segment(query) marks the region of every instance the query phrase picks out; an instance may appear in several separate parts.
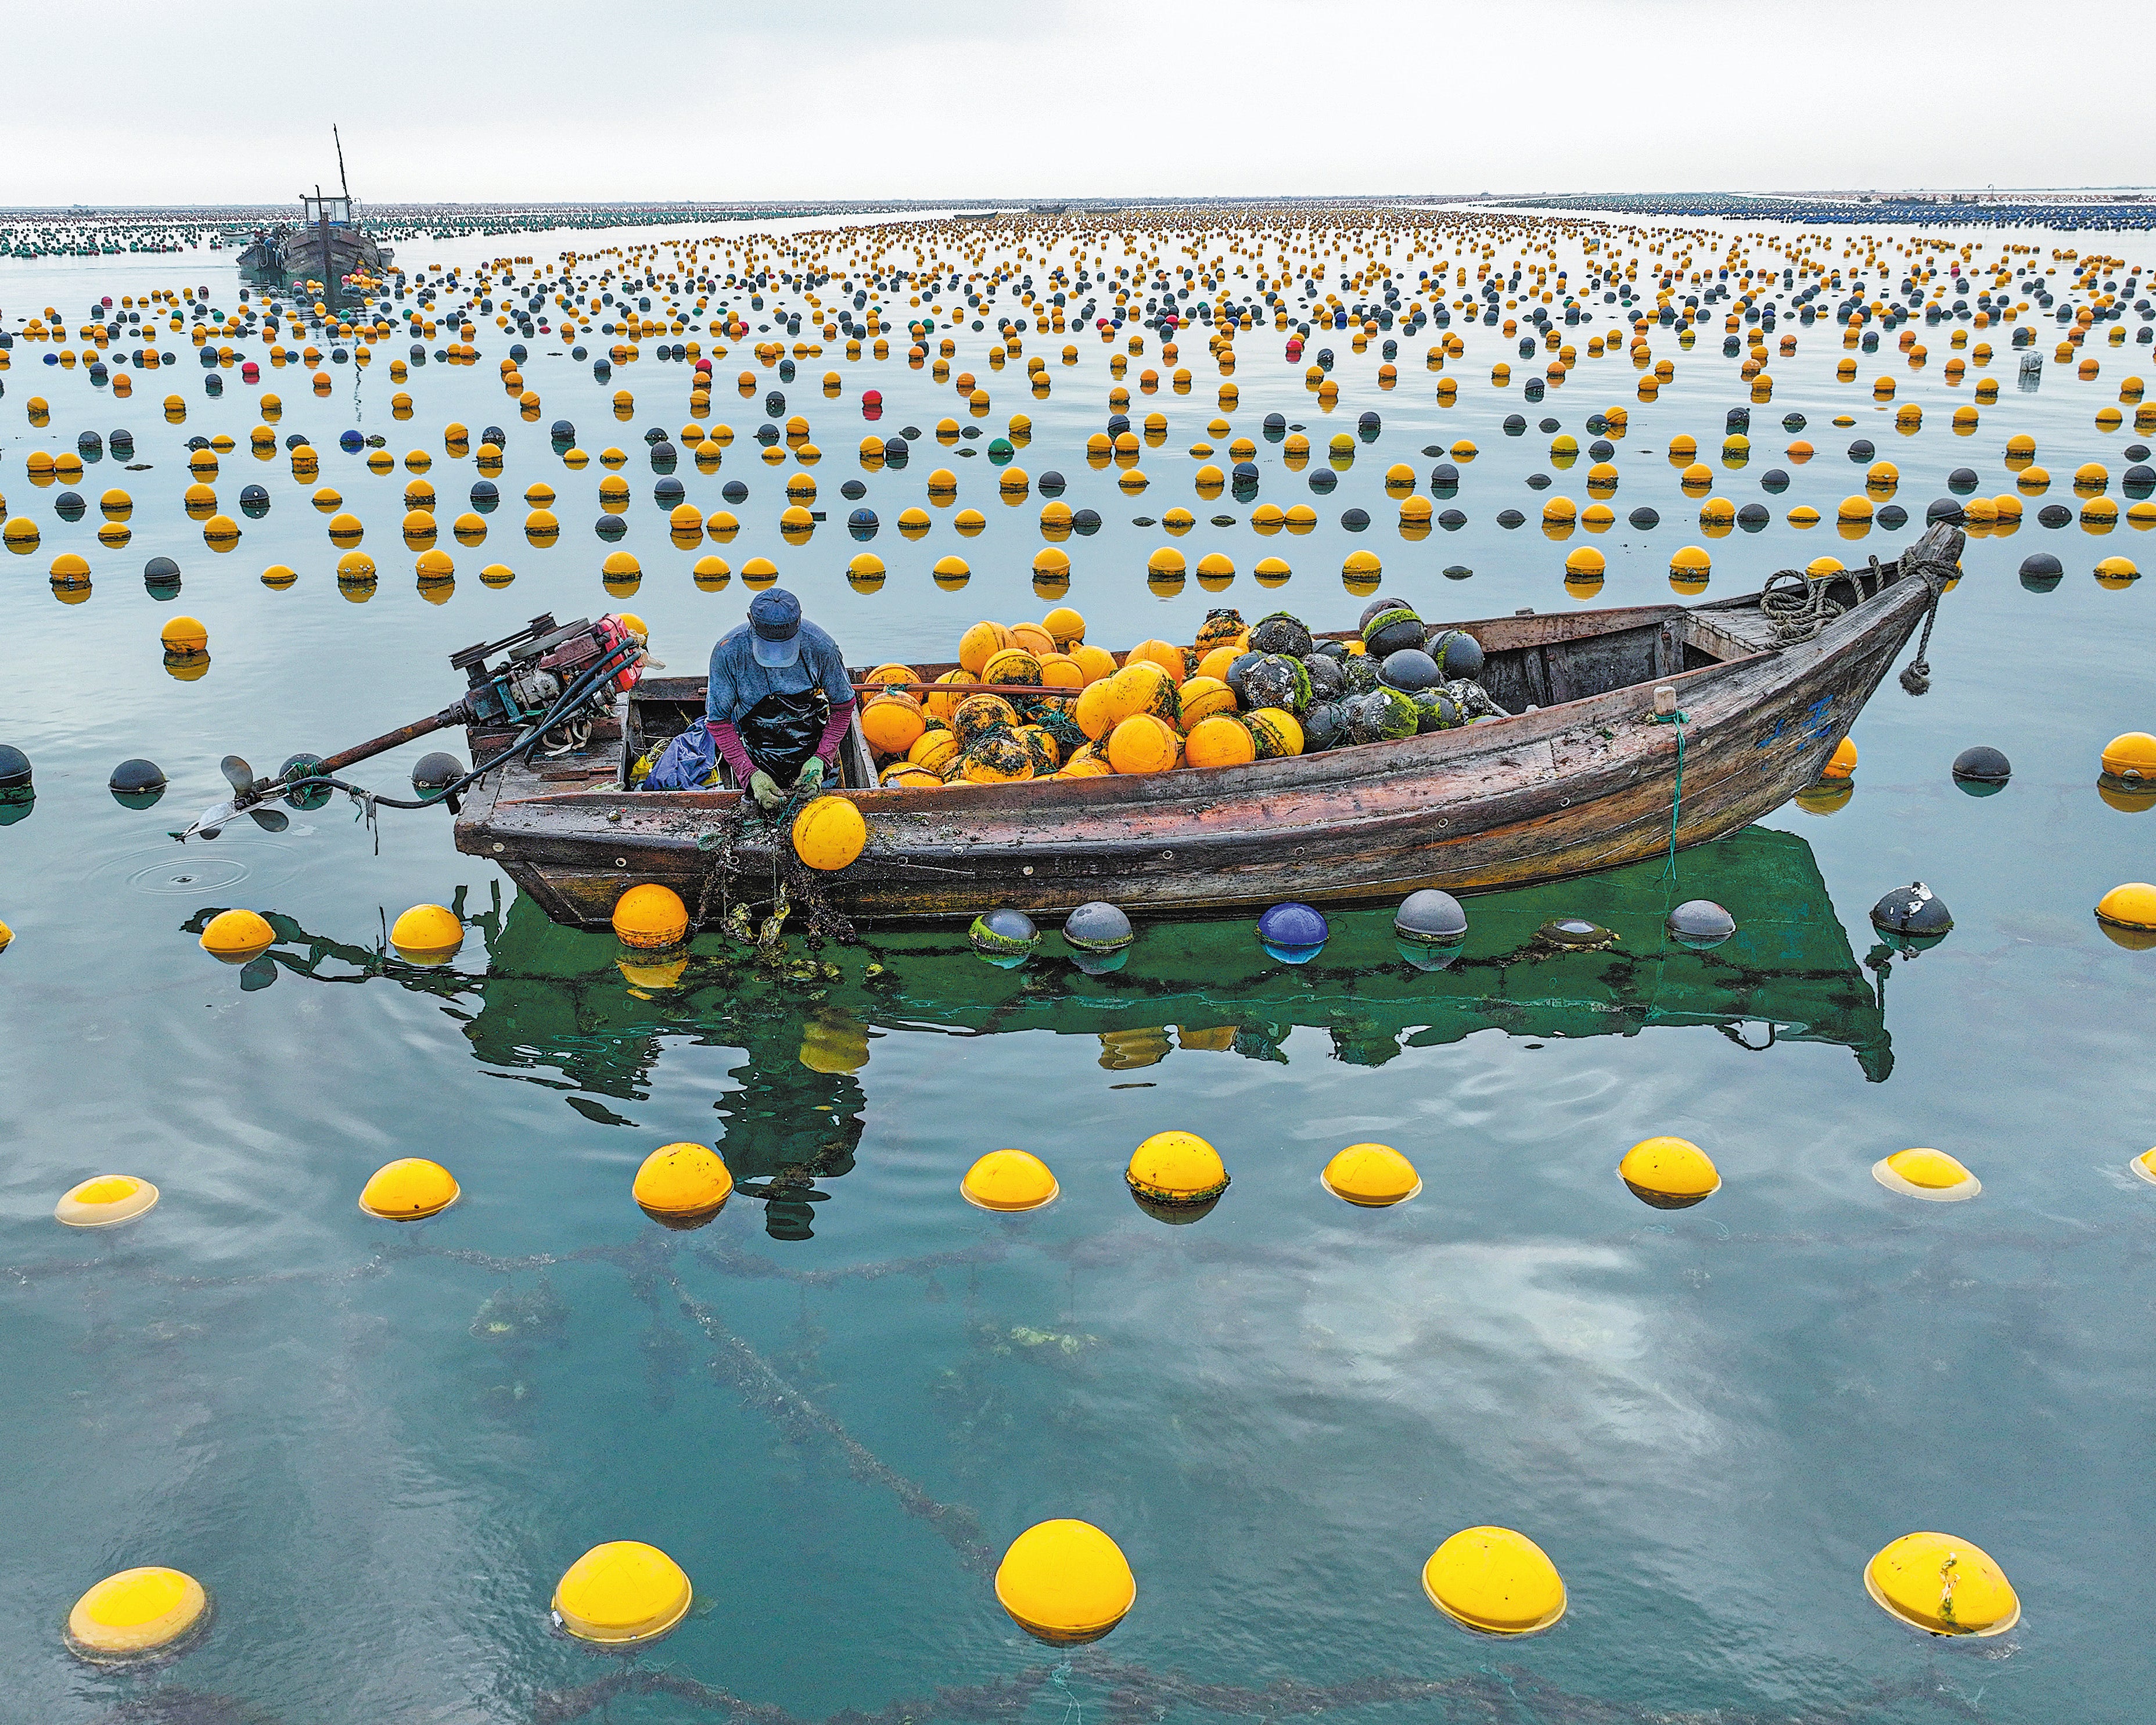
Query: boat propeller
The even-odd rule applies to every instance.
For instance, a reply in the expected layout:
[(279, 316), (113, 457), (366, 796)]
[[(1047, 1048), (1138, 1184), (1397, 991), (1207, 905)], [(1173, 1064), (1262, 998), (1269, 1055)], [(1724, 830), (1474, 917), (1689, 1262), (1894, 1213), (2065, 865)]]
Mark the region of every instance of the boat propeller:
[(289, 817), (279, 809), (258, 806), (257, 800), (273, 793), (280, 785), (277, 779), (258, 779), (250, 765), (241, 757), (229, 753), (220, 762), (220, 770), (236, 794), (206, 809), (178, 838), (199, 837), (210, 840), (218, 837), (223, 826), (243, 812), (265, 832), (280, 833), (290, 825)]
[[(290, 826), (289, 815), (269, 804), (280, 800), (301, 809), (323, 807), (333, 792), (342, 790), (362, 803), (371, 823), (376, 805), (418, 809), (440, 803), (456, 811), (459, 794), (488, 772), (526, 753), (558, 728), (610, 714), (616, 696), (634, 685), (649, 658), (643, 636), (612, 615), (561, 626), (547, 614), (497, 641), (479, 643), (452, 656), (452, 667), (465, 671), (468, 687), (461, 699), (439, 711), (326, 757), (296, 754), (274, 776), (259, 777), (244, 757), (227, 754), (219, 767), (233, 793), (172, 837), (212, 839), (242, 814), (267, 832), (281, 833)], [(410, 801), (364, 790), (337, 776), (346, 768), (440, 730), (463, 725), (515, 733), (515, 740), (485, 762)], [(493, 665), (487, 660), (506, 648), (510, 656)]]

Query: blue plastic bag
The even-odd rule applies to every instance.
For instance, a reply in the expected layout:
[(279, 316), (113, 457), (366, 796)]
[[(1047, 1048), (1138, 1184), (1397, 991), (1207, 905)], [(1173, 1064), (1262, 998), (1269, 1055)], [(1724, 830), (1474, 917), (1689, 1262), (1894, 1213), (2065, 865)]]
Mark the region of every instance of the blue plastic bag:
[(666, 744), (643, 787), (651, 790), (685, 790), (708, 788), (716, 783), (717, 764), (716, 751), (706, 726), (700, 721)]

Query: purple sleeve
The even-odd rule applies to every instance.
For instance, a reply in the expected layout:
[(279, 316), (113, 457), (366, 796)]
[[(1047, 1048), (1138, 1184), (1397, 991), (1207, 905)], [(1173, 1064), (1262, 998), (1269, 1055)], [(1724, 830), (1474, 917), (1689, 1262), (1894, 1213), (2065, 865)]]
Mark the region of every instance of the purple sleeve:
[(835, 706), (831, 708), (815, 753), (829, 765), (835, 765), (837, 746), (845, 734), (855, 711), (855, 703), (850, 700), (843, 706)]
[(734, 771), (737, 784), (745, 788), (756, 768), (732, 721), (706, 719), (704, 723), (715, 747)]

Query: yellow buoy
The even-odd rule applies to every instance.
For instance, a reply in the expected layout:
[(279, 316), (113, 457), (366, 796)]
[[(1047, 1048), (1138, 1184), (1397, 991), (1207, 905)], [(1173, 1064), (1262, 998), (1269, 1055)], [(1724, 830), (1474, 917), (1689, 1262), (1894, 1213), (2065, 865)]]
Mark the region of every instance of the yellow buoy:
[(1851, 739), (1845, 736), (1821, 771), (1821, 778), (1826, 779), (1845, 779), (1851, 777), (1858, 763), (1858, 750)]
[(1981, 1193), (1981, 1183), (1959, 1160), (1945, 1153), (1930, 1148), (1914, 1148), (1900, 1151), (1873, 1164), (1874, 1179), (1888, 1189), (1931, 1201), (1949, 1202), (1969, 1199)]
[(1941, 1533), (1924, 1532), (1904, 1535), (1881, 1549), (1866, 1565), (1864, 1579), (1867, 1591), (1876, 1604), (1900, 1620), (1933, 1635), (1991, 1636), (2010, 1630), (2020, 1620), (2020, 1601), (1996, 1562), (1980, 1548)]
[(1108, 1535), (1087, 1522), (1059, 1518), (1036, 1524), (1018, 1537), (1008, 1549), (995, 1574), (994, 1589), (998, 1602), (1020, 1627), (1039, 1640), (1059, 1645), (1098, 1640), (1114, 1629), (1130, 1611), (1136, 1597), (1135, 1578), (1122, 1551)]
[(1633, 1194), (1653, 1207), (1667, 1209), (1682, 1209), (1698, 1204), (1720, 1189), (1720, 1176), (1713, 1163), (1698, 1147), (1680, 1137), (1658, 1135), (1635, 1144), (1622, 1159), (1618, 1173)]
[(391, 944), (401, 957), (416, 964), (437, 964), (446, 961), (459, 949), (464, 937), (464, 925), (454, 912), (439, 905), (423, 904), (407, 910), (396, 921), (390, 932)]
[(866, 843), (867, 828), (859, 809), (849, 798), (825, 794), (812, 800), (796, 814), (792, 830), (792, 842), (797, 855), (805, 865), (822, 872), (844, 870), (859, 857)]
[(1228, 1187), (1230, 1179), (1216, 1150), (1203, 1138), (1188, 1132), (1172, 1130), (1152, 1135), (1137, 1147), (1127, 1167), (1126, 1180), (1141, 1207), (1163, 1220), (1194, 1221), (1210, 1210)]
[(74, 1656), (93, 1663), (118, 1663), (167, 1652), (206, 1628), (213, 1614), (209, 1597), (199, 1581), (179, 1570), (157, 1565), (123, 1570), (97, 1583), (79, 1599), (69, 1613), (64, 1633), (65, 1645)]
[(249, 909), (238, 908), (221, 911), (208, 922), (199, 937), (202, 948), (226, 963), (245, 964), (263, 953), (275, 942), (276, 934), (266, 920)]
[(424, 1158), (404, 1158), (386, 1163), (367, 1181), (358, 1200), (363, 1212), (380, 1219), (402, 1221), (424, 1219), (438, 1214), (456, 1202), (461, 1190), (454, 1177), (441, 1164)]
[(161, 641), (164, 652), (169, 656), (178, 658), (195, 657), (206, 653), (208, 646), (207, 628), (200, 620), (188, 616), (176, 616), (168, 620), (161, 629)]
[(1335, 1197), (1360, 1207), (1388, 1207), (1409, 1200), (1422, 1191), (1422, 1181), (1412, 1163), (1397, 1151), (1378, 1143), (1360, 1143), (1346, 1147), (1332, 1158), (1320, 1174), (1321, 1184)]
[(1053, 1173), (1040, 1159), (1022, 1150), (1004, 1149), (989, 1153), (976, 1161), (962, 1180), (962, 1195), (978, 1208), (998, 1212), (1028, 1211), (1043, 1207), (1059, 1196), (1060, 1187)]
[(689, 919), (685, 904), (672, 889), (655, 883), (645, 883), (627, 889), (618, 900), (612, 916), (613, 931), (625, 946), (651, 949), (667, 948), (680, 942), (688, 934)]
[(2156, 779), (2156, 737), (2141, 731), (2118, 735), (2103, 747), (2100, 768), (2104, 773), (2123, 779)]
[(710, 1145), (685, 1142), (665, 1145), (650, 1153), (639, 1168), (633, 1184), (633, 1199), (648, 1215), (670, 1227), (685, 1229), (701, 1225), (719, 1214), (733, 1190), (733, 1180), (722, 1159)]
[(80, 1183), (64, 1194), (55, 1206), (55, 1219), (69, 1226), (85, 1228), (107, 1227), (136, 1219), (154, 1208), (160, 1197), (158, 1188), (148, 1181), (128, 1175), (100, 1175)]
[(612, 1541), (596, 1546), (580, 1557), (561, 1578), (551, 1604), (554, 1620), (568, 1635), (608, 1645), (644, 1643), (662, 1637), (683, 1620), (693, 1602), (693, 1590), (685, 1571), (663, 1551), (641, 1541)]
[(1422, 1575), (1424, 1590), (1435, 1606), (1466, 1627), (1486, 1634), (1512, 1635), (1532, 1634), (1553, 1625), (1567, 1609), (1567, 1593), (1554, 1564), (1535, 1543), (1515, 1531), (1492, 1526), (1467, 1528), (1450, 1537), (1425, 1563)]
[(2156, 886), (2131, 881), (2112, 888), (2101, 899), (2095, 911), (2101, 929), (2117, 944), (2131, 950), (2145, 950), (2156, 944)]

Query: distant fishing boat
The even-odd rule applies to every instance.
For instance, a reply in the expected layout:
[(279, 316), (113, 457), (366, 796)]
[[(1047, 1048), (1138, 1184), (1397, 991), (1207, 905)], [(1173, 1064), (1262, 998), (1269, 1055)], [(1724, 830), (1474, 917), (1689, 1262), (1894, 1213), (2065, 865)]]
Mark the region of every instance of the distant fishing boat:
[[(299, 223), (257, 229), (238, 259), (239, 270), (251, 280), (270, 286), (314, 280), (333, 293), (350, 278), (377, 278), (389, 266), (393, 254), (358, 225), (357, 204), (344, 179), (341, 139), (336, 141), (341, 193), (326, 195), (318, 184), (311, 194), (302, 193)], [(213, 236), (213, 247), (221, 244), (219, 237)]]
[[(1587, 874), (1718, 838), (1744, 826), (1812, 783), (1954, 571), (1963, 536), (1943, 523), (1896, 560), (1717, 602), (1504, 617), (1460, 624), (1484, 649), (1483, 687), (1515, 716), (1414, 737), (1219, 768), (928, 789), (880, 788), (857, 722), (841, 754), (839, 792), (859, 801), (870, 835), (859, 860), (825, 881), (834, 906), (868, 922), (969, 916), (990, 905), (1055, 913), (1100, 898), (1153, 914), (1395, 896), (1423, 886), (1476, 892)], [(702, 679), (646, 677), (568, 752), (514, 759), (466, 791), (454, 833), (459, 850), (494, 860), (557, 922), (604, 927), (624, 888), (649, 880), (673, 887), (703, 926), (735, 902), (769, 897), (786, 834), (751, 822), (729, 850), (708, 843), (740, 798), (733, 788), (677, 793), (628, 789), (630, 763), (702, 716)], [(510, 747), (513, 730), (469, 729), (475, 766)], [(1666, 684), (1681, 719), (1655, 709)], [(920, 665), (924, 679), (957, 667)]]

